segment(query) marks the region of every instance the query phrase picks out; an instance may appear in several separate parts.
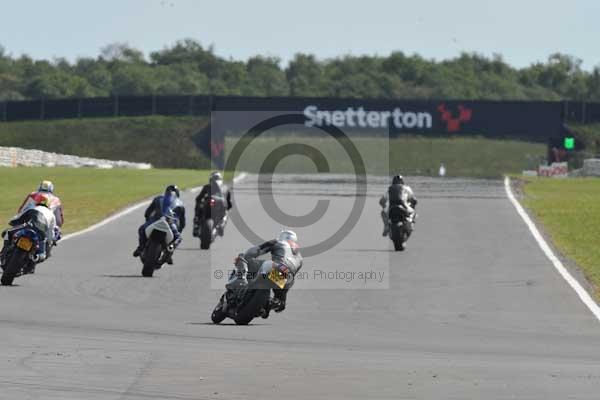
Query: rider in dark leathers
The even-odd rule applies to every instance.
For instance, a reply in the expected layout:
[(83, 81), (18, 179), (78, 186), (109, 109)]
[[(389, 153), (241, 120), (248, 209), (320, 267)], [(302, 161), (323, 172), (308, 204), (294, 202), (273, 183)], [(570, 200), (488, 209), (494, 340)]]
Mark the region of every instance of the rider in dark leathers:
[[(294, 277), (301, 268), (303, 261), (297, 241), (297, 236), (293, 231), (287, 230), (283, 230), (276, 239), (271, 240), (250, 248), (245, 253), (241, 254), (236, 258), (235, 267), (235, 272), (226, 286), (229, 290), (241, 287), (248, 284), (248, 278), (253, 279), (261, 267), (263, 261), (256, 258), (270, 252), (272, 261), (278, 265), (279, 271), (283, 273), (287, 278), (287, 283), (283, 289), (273, 289), (274, 296), (270, 305), (270, 309), (276, 312), (280, 312), (284, 310), (286, 306), (287, 293), (294, 284)], [(248, 263), (243, 262), (243, 258)]]
[(384, 225), (383, 236), (387, 236), (389, 233), (389, 206), (396, 205), (400, 205), (405, 207), (409, 214), (410, 222), (414, 225), (416, 217), (415, 209), (417, 202), (417, 200), (410, 186), (406, 185), (402, 176), (401, 175), (397, 175), (392, 178), (392, 183), (388, 188), (385, 194), (380, 199), (380, 204), (382, 208), (381, 215)]
[(231, 199), (231, 194), (229, 189), (223, 182), (222, 176), (217, 170), (210, 175), (209, 183), (203, 186), (199, 194), (196, 198), (195, 205), (194, 227), (193, 236), (197, 237), (199, 234), (199, 227), (202, 216), (202, 204), (213, 195), (217, 201), (221, 201), (223, 206), (226, 211), (223, 216), (221, 221), (214, 221), (217, 225), (217, 232), (222, 237), (224, 233), (224, 229), (228, 219), (227, 211), (231, 209), (233, 205)]
[[(180, 193), (179, 188), (175, 185), (168, 185), (163, 195), (156, 196), (146, 210), (144, 214), (146, 222), (139, 227), (138, 232), (138, 237), (139, 243), (133, 254), (134, 257), (138, 257), (144, 249), (147, 239), (145, 231), (146, 227), (158, 220), (164, 215), (166, 217), (175, 238), (173, 244), (175, 248), (181, 243), (181, 233), (185, 227), (186, 223), (185, 214), (185, 208), (180, 198)], [(163, 203), (167, 197), (171, 203), (168, 210), (163, 210)], [(169, 251), (166, 261), (169, 265), (173, 265), (172, 254)]]

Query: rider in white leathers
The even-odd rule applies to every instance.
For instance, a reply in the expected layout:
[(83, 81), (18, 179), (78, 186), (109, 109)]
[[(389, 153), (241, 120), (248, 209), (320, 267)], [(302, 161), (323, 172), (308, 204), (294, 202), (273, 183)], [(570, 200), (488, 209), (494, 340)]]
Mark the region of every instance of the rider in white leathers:
[(417, 203), (417, 201), (413, 191), (410, 187), (404, 183), (404, 178), (400, 175), (393, 176), (392, 184), (380, 199), (379, 202), (382, 208), (381, 215), (384, 227), (382, 236), (387, 236), (389, 233), (389, 210), (388, 205), (401, 205), (405, 207), (409, 214), (410, 224), (414, 224), (416, 217), (416, 213), (414, 209)]

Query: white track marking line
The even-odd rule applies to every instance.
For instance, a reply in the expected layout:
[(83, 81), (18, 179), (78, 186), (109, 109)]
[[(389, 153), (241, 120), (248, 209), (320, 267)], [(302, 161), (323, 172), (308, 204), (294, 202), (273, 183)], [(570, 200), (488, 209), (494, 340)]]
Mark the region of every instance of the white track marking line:
[[(151, 201), (151, 199), (147, 199), (126, 208), (97, 223), (82, 230), (63, 236), (60, 242), (62, 242), (79, 236), (93, 231), (130, 213), (138, 209), (148, 205)], [(242, 172), (233, 179), (234, 183), (237, 183), (241, 181), (246, 178), (247, 174), (248, 173)], [(201, 187), (196, 187), (188, 190), (189, 192), (194, 193), (201, 191)]]
[(558, 272), (567, 282), (576, 293), (582, 301), (594, 315), (600, 321), (600, 308), (585, 289), (581, 285), (569, 272), (554, 253), (529, 216), (513, 194), (510, 185), (510, 179), (506, 176), (504, 182), (507, 195), (509, 199), (516, 209), (518, 213), (525, 222), (534, 238), (546, 256), (552, 263)]

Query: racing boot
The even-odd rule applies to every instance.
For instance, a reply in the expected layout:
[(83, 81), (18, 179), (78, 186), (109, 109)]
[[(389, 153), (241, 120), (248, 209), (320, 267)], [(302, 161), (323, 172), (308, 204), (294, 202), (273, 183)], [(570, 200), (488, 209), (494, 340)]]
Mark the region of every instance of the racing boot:
[(219, 236), (223, 237), (224, 235), (224, 230), (227, 223), (228, 216), (226, 215), (225, 215), (222, 220), (217, 227), (217, 232)]
[(142, 246), (138, 246), (134, 251), (133, 253), (133, 257), (136, 258), (140, 256), (143, 249), (143, 247)]
[(196, 216), (193, 221), (193, 225), (192, 232), (193, 237), (199, 237), (199, 228), (200, 222), (198, 217)]
[(384, 224), (384, 229), (382, 235), (384, 237), (388, 236), (388, 235), (390, 231), (389, 223), (385, 223), (387, 224)]
[(390, 228), (389, 226), (388, 215), (388, 214), (384, 208), (382, 211), (381, 209), (381, 215), (384, 227), (384, 229), (382, 235), (383, 237), (388, 236)]
[(175, 249), (175, 246), (173, 245), (169, 245), (171, 246), (168, 246), (165, 252), (165, 262), (169, 265), (173, 265), (173, 261), (172, 256)]
[(277, 313), (279, 313), (285, 310), (286, 303), (287, 291), (289, 289), (276, 289), (272, 291), (274, 292), (274, 296), (271, 300), (269, 306), (269, 308)]

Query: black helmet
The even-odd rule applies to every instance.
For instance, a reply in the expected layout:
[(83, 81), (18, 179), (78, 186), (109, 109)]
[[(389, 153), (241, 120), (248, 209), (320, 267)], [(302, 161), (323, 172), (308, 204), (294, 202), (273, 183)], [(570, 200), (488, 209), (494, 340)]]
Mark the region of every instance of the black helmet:
[(392, 180), (392, 184), (404, 184), (404, 180), (402, 175), (395, 175)]
[(167, 188), (165, 190), (165, 195), (167, 195), (172, 192), (174, 192), (179, 199), (180, 195), (180, 191), (177, 185), (173, 185), (174, 184), (167, 186)]

